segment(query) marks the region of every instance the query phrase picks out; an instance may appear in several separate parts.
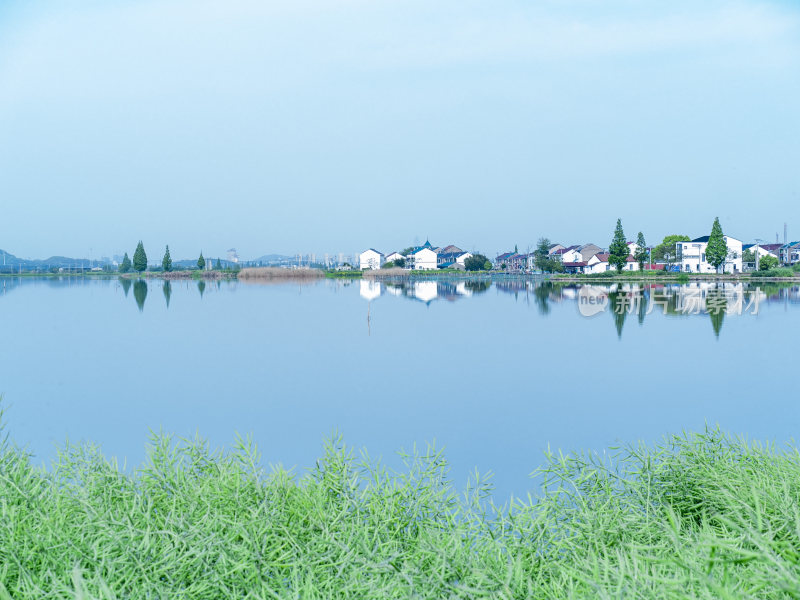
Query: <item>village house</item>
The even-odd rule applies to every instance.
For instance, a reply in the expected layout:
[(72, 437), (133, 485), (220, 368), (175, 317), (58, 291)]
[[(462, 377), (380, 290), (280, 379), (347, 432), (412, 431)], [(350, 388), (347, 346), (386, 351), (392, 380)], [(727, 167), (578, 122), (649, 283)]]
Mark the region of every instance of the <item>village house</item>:
[[(757, 255), (759, 261), (766, 256), (771, 256), (779, 260), (780, 260), (780, 251), (782, 244), (777, 243), (775, 244), (744, 244), (742, 248), (743, 249), (743, 253), (749, 251), (755, 256)], [(748, 262), (743, 262), (743, 270), (754, 270), (756, 267), (756, 260)]]
[(779, 251), (779, 259), (782, 264), (789, 265), (800, 262), (800, 241), (797, 241), (782, 245)]
[(434, 270), (438, 268), (437, 258), (437, 254), (430, 242), (426, 240), (424, 245), (414, 248), (410, 254), (411, 264), (406, 266), (417, 270)]
[(565, 247), (555, 250), (551, 256), (555, 259), (560, 261), (564, 264), (578, 262), (584, 262), (580, 253), (578, 245), (570, 245), (572, 246)]
[(578, 248), (581, 258), (580, 260), (588, 263), (589, 260), (597, 254), (603, 252), (603, 249), (592, 243), (582, 245)]
[(398, 260), (404, 260), (405, 258), (403, 255), (396, 251), (389, 254), (385, 257), (385, 261), (388, 262), (395, 262)]
[[(610, 253), (597, 253), (587, 263), (586, 267), (583, 272), (590, 274), (597, 274), (615, 270), (616, 268), (609, 263)], [(631, 255), (628, 255), (622, 271), (634, 271), (639, 270), (639, 265)]]
[[(703, 273), (716, 273), (717, 271), (707, 260), (706, 251), (708, 244), (709, 236), (703, 236), (687, 242), (680, 242), (676, 243), (677, 259), (682, 272)], [(742, 273), (742, 253), (743, 245), (741, 241), (729, 236), (723, 236), (728, 248), (728, 255), (720, 270), (725, 273)]]
[(459, 251), (457, 252), (449, 252), (451, 253), (439, 252), (437, 255), (438, 268), (448, 268), (465, 269), (465, 260), (473, 256), (470, 252)]
[(566, 273), (576, 274), (579, 273), (584, 273), (587, 266), (587, 262), (583, 261), (570, 261), (566, 262), (562, 262), (562, 264)]
[(370, 270), (380, 269), (385, 261), (384, 255), (380, 252), (371, 248), (359, 254), (359, 266), (361, 270), (371, 269)]

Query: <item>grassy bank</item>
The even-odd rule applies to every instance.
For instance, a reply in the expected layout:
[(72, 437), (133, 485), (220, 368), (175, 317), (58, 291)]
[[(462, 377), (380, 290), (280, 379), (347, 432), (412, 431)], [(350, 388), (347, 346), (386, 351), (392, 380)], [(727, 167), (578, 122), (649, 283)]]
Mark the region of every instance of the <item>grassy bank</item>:
[(701, 435), (671, 438), (656, 448), (636, 447), (617, 451), (612, 462), (584, 456), (549, 456), (539, 473), (544, 492), (539, 500), (517, 501), (502, 510), (487, 507), (485, 486), (477, 485), (458, 495), (447, 481), (445, 459), (437, 452), (408, 457), (405, 471), (392, 475), (331, 442), (311, 473), (298, 480), (284, 471), (260, 472), (257, 453), (244, 441), (226, 454), (212, 452), (200, 441), (173, 443), (168, 437), (153, 438), (149, 461), (135, 473), (123, 474), (92, 448), (68, 448), (49, 472), (31, 465), (27, 456), (6, 444), (0, 452), (0, 598), (479, 598), (794, 598), (800, 595), (800, 461), (796, 450), (779, 452), (708, 432)]

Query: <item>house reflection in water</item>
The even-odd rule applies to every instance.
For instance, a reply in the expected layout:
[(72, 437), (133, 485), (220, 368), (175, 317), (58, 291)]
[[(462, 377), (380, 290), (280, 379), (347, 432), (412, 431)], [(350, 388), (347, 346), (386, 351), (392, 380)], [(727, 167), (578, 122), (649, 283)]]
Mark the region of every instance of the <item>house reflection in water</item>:
[(360, 282), (360, 293), (361, 297), (369, 301), (376, 299), (382, 294), (382, 283), (378, 281), (367, 279), (362, 279)]
[(375, 299), (385, 292), (391, 295), (422, 302), (428, 305), (435, 300), (443, 299), (444, 300), (453, 301), (486, 291), (492, 284), (488, 281), (437, 281), (433, 280), (415, 281), (392, 281), (383, 283), (367, 280), (361, 280), (360, 296), (367, 300)]

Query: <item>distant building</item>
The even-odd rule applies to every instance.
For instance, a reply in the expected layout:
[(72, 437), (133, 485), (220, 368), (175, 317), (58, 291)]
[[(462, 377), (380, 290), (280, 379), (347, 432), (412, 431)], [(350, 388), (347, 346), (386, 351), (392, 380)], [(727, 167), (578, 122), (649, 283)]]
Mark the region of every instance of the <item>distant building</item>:
[(239, 261), (239, 257), (235, 248), (230, 248), (232, 249), (227, 250), (227, 261), (234, 263), (238, 263)]
[(373, 270), (380, 269), (385, 262), (385, 258), (383, 254), (375, 249), (370, 248), (359, 255), (359, 266), (361, 270), (366, 270), (368, 269)]

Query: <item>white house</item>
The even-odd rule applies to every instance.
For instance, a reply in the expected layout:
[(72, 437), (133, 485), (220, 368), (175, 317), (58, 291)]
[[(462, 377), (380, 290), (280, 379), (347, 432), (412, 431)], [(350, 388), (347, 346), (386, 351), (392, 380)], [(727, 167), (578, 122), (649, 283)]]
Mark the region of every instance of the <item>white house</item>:
[(374, 270), (381, 268), (385, 261), (385, 256), (380, 252), (371, 248), (359, 254), (359, 262), (361, 270), (370, 269)]
[(400, 253), (395, 251), (386, 256), (385, 259), (386, 262), (393, 262), (397, 260), (404, 259), (406, 258), (401, 254)]
[[(596, 274), (614, 270), (616, 268), (612, 266), (609, 261), (610, 253), (598, 253), (589, 259), (583, 272), (589, 274)], [(626, 263), (622, 270), (627, 271), (634, 271), (639, 270), (639, 265), (630, 254), (626, 259)]]
[[(743, 254), (749, 250), (755, 257), (757, 255), (759, 261), (767, 256), (771, 256), (779, 260), (780, 260), (780, 254), (781, 244), (744, 244), (742, 248)], [(743, 267), (746, 269), (755, 269), (756, 265), (756, 261), (755, 260), (748, 263), (743, 263)]]
[(436, 270), (438, 266), (438, 255), (429, 241), (426, 241), (424, 245), (414, 248), (409, 256), (411, 263), (410, 267), (416, 270)]
[(438, 256), (433, 249), (424, 247), (413, 253), (413, 269), (418, 270), (433, 270), (437, 269), (437, 260)]
[(557, 257), (558, 256), (562, 263), (569, 263), (582, 262), (583, 258), (579, 249), (579, 246), (572, 246), (560, 250), (555, 253)]
[[(676, 243), (677, 259), (681, 266), (681, 271), (696, 273), (716, 273), (717, 271), (707, 260), (706, 251), (708, 244), (709, 236), (703, 236), (688, 242), (680, 242)], [(742, 241), (728, 236), (723, 236), (728, 249), (728, 254), (724, 263), (721, 267), (723, 273), (742, 273)]]

